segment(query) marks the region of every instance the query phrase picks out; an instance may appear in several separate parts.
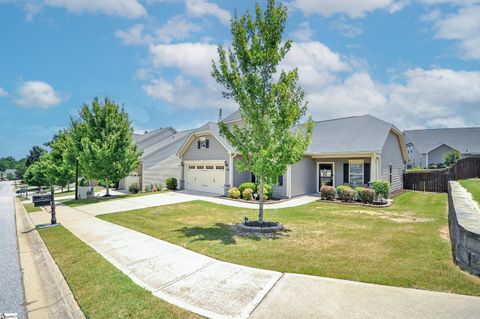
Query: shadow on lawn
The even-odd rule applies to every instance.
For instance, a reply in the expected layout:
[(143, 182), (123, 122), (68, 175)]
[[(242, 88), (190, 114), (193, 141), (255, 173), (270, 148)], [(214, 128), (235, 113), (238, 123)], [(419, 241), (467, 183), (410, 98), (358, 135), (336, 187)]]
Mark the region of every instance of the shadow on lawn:
[[(235, 226), (227, 224), (221, 223), (217, 223), (211, 227), (184, 227), (175, 231), (183, 233), (186, 237), (194, 237), (191, 242), (200, 241), (219, 241), (225, 245), (229, 245), (236, 244), (235, 236), (239, 235), (235, 228)], [(286, 229), (281, 232), (277, 232), (277, 235), (274, 237), (269, 238), (271, 239), (278, 239), (282, 237), (288, 236), (288, 233), (292, 230)], [(255, 235), (249, 236), (242, 236), (242, 238), (247, 238), (256, 241), (263, 239)]]

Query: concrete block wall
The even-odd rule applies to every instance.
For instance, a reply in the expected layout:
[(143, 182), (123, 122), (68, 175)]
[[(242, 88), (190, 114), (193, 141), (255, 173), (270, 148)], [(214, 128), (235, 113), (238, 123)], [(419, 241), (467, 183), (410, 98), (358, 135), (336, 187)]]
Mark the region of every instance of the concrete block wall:
[(448, 197), (449, 215), (448, 217), (451, 242), (452, 246), (452, 253), (454, 261), (460, 268), (480, 277), (480, 210), (478, 205), (472, 198), (469, 192), (462, 187), (457, 181), (449, 181), (449, 188)]

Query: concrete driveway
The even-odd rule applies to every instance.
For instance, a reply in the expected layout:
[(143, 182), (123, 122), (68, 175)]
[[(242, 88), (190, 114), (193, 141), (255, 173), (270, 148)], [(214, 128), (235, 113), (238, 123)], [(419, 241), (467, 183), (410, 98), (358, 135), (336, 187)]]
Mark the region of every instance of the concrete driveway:
[[(167, 205), (192, 201), (197, 200), (201, 200), (213, 203), (235, 207), (253, 209), (258, 209), (258, 204), (241, 202), (231, 200), (212, 195), (178, 191), (174, 192), (166, 192), (162, 193), (122, 199), (115, 199), (95, 204), (92, 204), (76, 207), (76, 209), (93, 216), (111, 213), (131, 210), (151, 207)], [(265, 209), (275, 209), (299, 206), (316, 201), (319, 197), (311, 196), (303, 196), (281, 202), (265, 205)]]
[[(102, 255), (139, 285), (151, 291), (154, 295), (171, 303), (210, 318), (317, 318), (406, 318), (439, 319), (455, 318), (464, 319), (477, 318), (480, 311), (480, 298), (421, 290), (391, 287), (319, 277), (275, 272), (237, 265), (220, 261), (118, 225), (101, 220), (79, 210), (63, 206), (58, 206), (58, 220), (74, 234)], [(48, 214), (42, 212), (30, 214), (37, 224), (48, 222)], [(179, 195), (175, 193), (166, 193), (160, 198), (175, 200)], [(150, 203), (158, 203), (157, 199), (151, 198)], [(179, 197), (187, 199), (191, 197)]]

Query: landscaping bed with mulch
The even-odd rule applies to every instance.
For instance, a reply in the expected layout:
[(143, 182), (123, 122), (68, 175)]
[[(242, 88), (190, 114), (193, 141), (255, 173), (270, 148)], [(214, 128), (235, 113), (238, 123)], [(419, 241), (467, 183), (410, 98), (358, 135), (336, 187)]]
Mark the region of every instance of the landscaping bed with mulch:
[(358, 201), (357, 201), (348, 202), (337, 199), (333, 200), (322, 199), (317, 200), (321, 202), (331, 203), (345, 205), (363, 206), (367, 207), (378, 208), (383, 208), (392, 206), (393, 202), (393, 199), (389, 199), (384, 203), (372, 203), (374, 204), (369, 203), (365, 203)]

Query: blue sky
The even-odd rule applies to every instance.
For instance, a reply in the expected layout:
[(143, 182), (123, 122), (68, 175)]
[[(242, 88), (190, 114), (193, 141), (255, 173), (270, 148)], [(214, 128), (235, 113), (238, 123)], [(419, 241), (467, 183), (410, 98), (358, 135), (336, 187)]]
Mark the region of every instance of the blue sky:
[[(221, 88), (210, 78), (210, 62), (216, 55), (215, 47), (219, 44), (228, 45), (230, 38), (228, 22), (235, 9), (240, 13), (254, 8), (255, 1), (173, 0), (30, 0), (24, 1), (0, 0), (0, 156), (23, 157), (33, 145), (45, 143), (60, 129), (68, 126), (70, 116), (75, 116), (80, 106), (95, 97), (109, 97), (126, 107), (136, 131), (142, 131), (167, 126), (184, 129), (198, 126), (209, 120), (216, 120), (219, 107), (227, 114), (235, 109), (235, 105), (221, 97)], [(282, 63), (284, 69), (299, 68), (300, 82), (306, 93), (310, 114), (316, 120), (371, 113), (402, 128), (480, 126), (480, 0), (355, 0), (292, 0), (284, 3), (289, 7), (289, 17), (285, 36), (294, 40), (294, 46)]]

